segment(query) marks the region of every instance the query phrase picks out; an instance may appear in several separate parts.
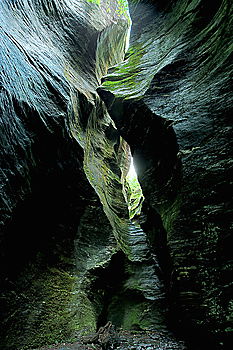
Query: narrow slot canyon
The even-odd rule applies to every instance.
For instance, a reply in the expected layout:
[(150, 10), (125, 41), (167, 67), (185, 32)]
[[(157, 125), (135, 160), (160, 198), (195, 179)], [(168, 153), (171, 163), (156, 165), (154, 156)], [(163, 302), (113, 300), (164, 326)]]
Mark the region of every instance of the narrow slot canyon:
[(0, 350), (201, 350), (227, 350), (232, 348), (233, 315), (232, 284), (232, 89), (231, 85), (232, 63), (232, 5), (230, 0), (218, 0), (213, 3), (202, 0), (1, 0), (0, 5), (0, 146), (1, 150), (0, 235)]

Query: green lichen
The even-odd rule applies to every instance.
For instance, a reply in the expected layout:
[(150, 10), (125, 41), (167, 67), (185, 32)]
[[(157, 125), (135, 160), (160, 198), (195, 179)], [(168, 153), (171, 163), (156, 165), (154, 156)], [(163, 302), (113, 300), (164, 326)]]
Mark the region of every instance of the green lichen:
[[(153, 326), (157, 327), (158, 319), (158, 313), (155, 309), (153, 303), (144, 299), (139, 295), (137, 295), (131, 292), (130, 296), (127, 292), (127, 295), (123, 294), (114, 297), (109, 307), (108, 317), (117, 327), (121, 327), (126, 330), (144, 330), (148, 329), (153, 328)], [(157, 315), (156, 317), (153, 315)]]
[(95, 4), (100, 5), (100, 0), (85, 0), (87, 1)]
[(129, 12), (128, 5), (128, 1), (124, 0), (119, 0), (117, 1), (118, 5), (117, 11), (119, 14), (120, 15), (128, 15), (128, 10)]
[[(7, 337), (2, 342), (2, 349), (15, 349), (22, 350), (61, 342), (74, 340), (75, 333), (81, 330), (86, 331), (95, 330), (96, 318), (95, 313), (91, 304), (84, 292), (77, 290), (78, 278), (70, 273), (56, 268), (50, 268), (43, 271), (37, 271), (33, 268), (27, 275), (28, 280), (21, 280), (25, 286), (22, 303), (18, 303), (16, 312), (9, 316), (8, 321)], [(30, 275), (34, 279), (29, 279)]]
[[(138, 68), (141, 62), (146, 51), (145, 50), (140, 43), (131, 46), (127, 52), (125, 60), (113, 68), (115, 69), (109, 72), (107, 78), (102, 85), (104, 89), (108, 90), (114, 93), (115, 96), (127, 98), (128, 97), (132, 97), (131, 95), (143, 88), (141, 85), (142, 83), (145, 89), (149, 84), (146, 80), (141, 81), (138, 75)], [(132, 94), (129, 93), (131, 90)]]
[(164, 228), (168, 234), (168, 238), (173, 231), (173, 224), (175, 221), (180, 211), (180, 207), (182, 202), (182, 200), (180, 196), (176, 196), (178, 197), (171, 203), (167, 203), (163, 206), (161, 205), (160, 209), (160, 213)]
[[(119, 16), (124, 16), (129, 17), (129, 13), (128, 2), (127, 0), (120, 0), (116, 1), (117, 5), (116, 12)], [(91, 3), (96, 4), (99, 6), (101, 5), (101, 1), (99, 0), (85, 0)], [(110, 12), (111, 8), (111, 6), (110, 2), (108, 3), (107, 3), (109, 7), (107, 7), (107, 12)]]

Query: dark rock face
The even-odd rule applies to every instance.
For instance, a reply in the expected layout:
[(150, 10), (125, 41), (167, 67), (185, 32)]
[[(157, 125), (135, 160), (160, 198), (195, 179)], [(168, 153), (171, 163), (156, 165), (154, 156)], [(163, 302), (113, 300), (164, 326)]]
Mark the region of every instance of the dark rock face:
[[(129, 20), (124, 9), (120, 9), (118, 2), (113, 2), (109, 8), (107, 1), (101, 8), (96, 2), (85, 1), (10, 1), (0, 3), (1, 34), (0, 67), (1, 173), (1, 262), (1, 349), (22, 349), (72, 339), (79, 330), (95, 330), (102, 307), (102, 300), (97, 290), (93, 301), (90, 286), (95, 277), (92, 271), (101, 266), (105, 267), (117, 250), (112, 230), (96, 194), (86, 177), (106, 177), (99, 165), (95, 147), (102, 151), (102, 158), (111, 157), (97, 139), (98, 135), (105, 141), (105, 131), (108, 135), (109, 153), (116, 142), (115, 151), (120, 158), (119, 137), (107, 112), (95, 91), (101, 76), (106, 73), (109, 65), (113, 65), (123, 58)], [(124, 212), (127, 208), (126, 203), (114, 192), (115, 200)], [(91, 172), (88, 157), (95, 158), (94, 165), (98, 170)], [(105, 41), (113, 35), (111, 54)], [(112, 159), (114, 171), (120, 172), (119, 165)], [(116, 173), (115, 181), (121, 183)], [(105, 183), (99, 183), (100, 189)]]
[[(126, 1), (52, 0), (6, 0), (0, 3), (0, 39), (1, 203), (1, 256), (1, 349), (24, 349), (74, 339), (85, 331), (94, 331), (109, 320), (118, 327), (137, 330), (148, 329), (167, 330), (168, 322), (192, 342), (202, 334), (214, 348), (225, 348), (232, 331), (232, 289), (231, 231), (232, 125), (230, 121), (232, 101), (229, 79), (232, 69), (230, 40), (232, 29), (232, 7), (229, 0), (218, 1), (211, 5), (203, 1), (129, 1), (132, 27), (129, 49), (124, 57), (131, 24)], [(129, 221), (125, 178), (129, 164), (129, 145), (133, 156), (144, 198), (142, 214), (137, 221)]]
[(122, 136), (126, 139), (132, 150), (145, 200), (144, 211), (150, 215), (144, 225), (150, 237), (156, 234), (152, 224), (153, 212), (161, 218), (163, 228), (158, 226), (158, 234), (162, 234), (162, 238), (158, 240), (166, 253), (166, 246), (170, 257), (169, 264), (164, 263), (171, 302), (171, 320), (186, 334), (195, 337), (202, 332), (220, 346), (232, 335), (232, 307), (230, 273), (232, 266), (228, 247), (232, 239), (229, 233), (233, 224), (230, 214), (232, 206), (231, 190), (232, 164), (232, 126), (230, 120), (232, 102), (230, 93), (229, 74), (232, 70), (229, 48), (229, 29), (232, 28), (230, 2), (220, 1), (214, 5), (193, 2), (178, 1), (169, 5), (159, 2), (154, 6), (142, 2), (138, 7), (132, 5), (131, 12), (133, 22), (130, 51), (126, 60), (111, 71), (99, 91)]

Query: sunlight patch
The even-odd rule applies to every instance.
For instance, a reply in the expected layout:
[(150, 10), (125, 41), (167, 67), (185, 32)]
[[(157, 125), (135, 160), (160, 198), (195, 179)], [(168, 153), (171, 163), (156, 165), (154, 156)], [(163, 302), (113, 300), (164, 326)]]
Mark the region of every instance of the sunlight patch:
[(136, 177), (137, 177), (136, 171), (134, 167), (133, 161), (133, 157), (131, 157), (131, 161), (129, 171), (127, 175), (128, 180), (133, 178)]
[(128, 200), (129, 218), (132, 219), (140, 215), (142, 203), (144, 198), (143, 196), (141, 187), (138, 181), (136, 170), (135, 170), (133, 162), (133, 157), (131, 157), (131, 162), (128, 174), (127, 173), (126, 179), (128, 186), (128, 196), (127, 194)]

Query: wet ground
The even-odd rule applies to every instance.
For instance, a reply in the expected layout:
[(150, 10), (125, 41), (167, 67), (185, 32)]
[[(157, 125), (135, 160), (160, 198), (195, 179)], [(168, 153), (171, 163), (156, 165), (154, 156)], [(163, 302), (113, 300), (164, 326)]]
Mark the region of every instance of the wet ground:
[(170, 335), (157, 332), (132, 332), (122, 331), (118, 333), (116, 340), (115, 338), (111, 344), (106, 347), (96, 344), (84, 344), (83, 339), (71, 344), (66, 343), (52, 346), (33, 349), (31, 350), (109, 350), (113, 349), (122, 350), (186, 350), (187, 348), (185, 345), (185, 343), (176, 339)]

